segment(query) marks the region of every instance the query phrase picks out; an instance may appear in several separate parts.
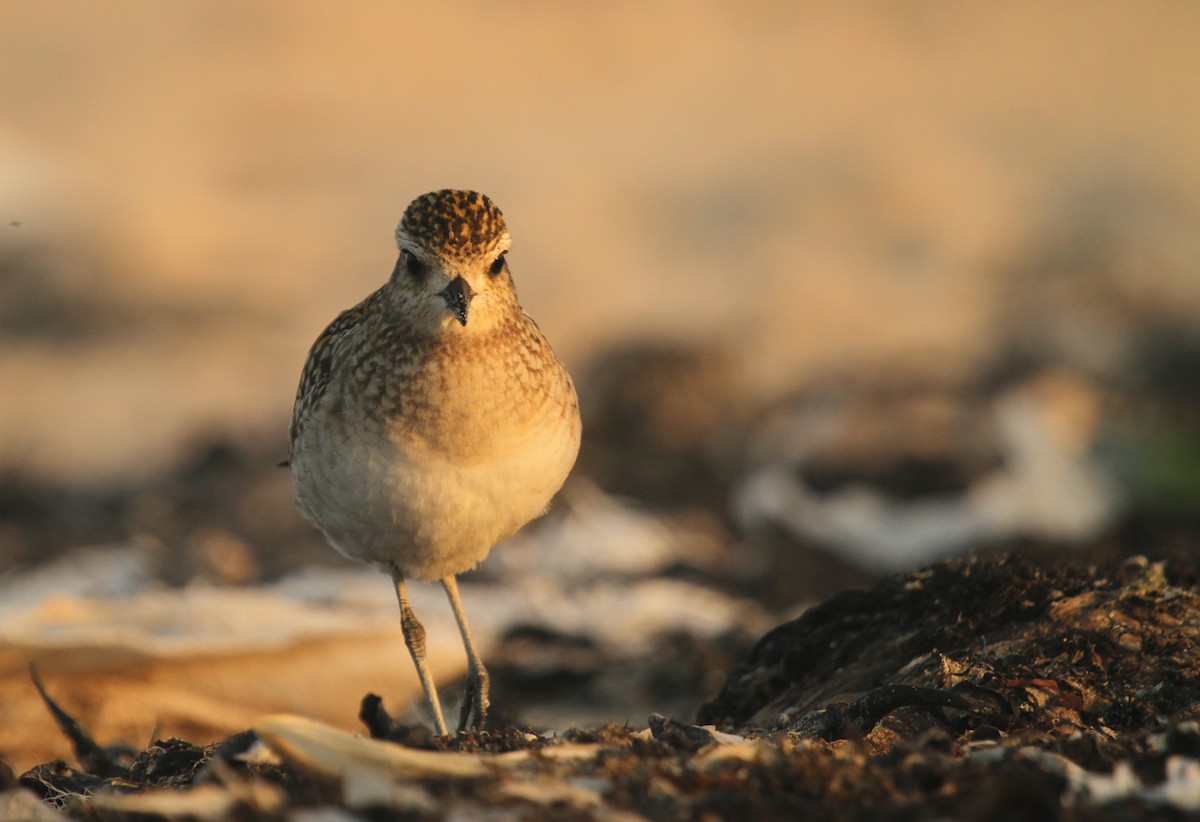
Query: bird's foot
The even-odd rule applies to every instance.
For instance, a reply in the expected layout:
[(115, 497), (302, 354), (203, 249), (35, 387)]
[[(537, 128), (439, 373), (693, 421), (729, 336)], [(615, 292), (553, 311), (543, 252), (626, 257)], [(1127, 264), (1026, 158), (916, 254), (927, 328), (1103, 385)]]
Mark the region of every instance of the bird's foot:
[(489, 694), (490, 682), (488, 672), (481, 666), (471, 668), (468, 672), (458, 728), (459, 734), (467, 729), (469, 720), (473, 709), (475, 715), (474, 722), (469, 726), (475, 730), (479, 730), (483, 728), (490, 703)]

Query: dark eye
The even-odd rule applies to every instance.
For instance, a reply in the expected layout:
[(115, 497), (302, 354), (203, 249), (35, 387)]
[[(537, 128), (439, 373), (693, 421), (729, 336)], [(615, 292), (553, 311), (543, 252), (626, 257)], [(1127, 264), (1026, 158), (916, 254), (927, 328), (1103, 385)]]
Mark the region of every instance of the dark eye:
[(490, 274), (493, 276), (499, 275), (503, 271), (505, 264), (505, 254), (501, 254), (491, 265), (489, 269)]
[(421, 276), (425, 270), (424, 263), (410, 252), (404, 251), (405, 261), (405, 266), (410, 275), (417, 277)]

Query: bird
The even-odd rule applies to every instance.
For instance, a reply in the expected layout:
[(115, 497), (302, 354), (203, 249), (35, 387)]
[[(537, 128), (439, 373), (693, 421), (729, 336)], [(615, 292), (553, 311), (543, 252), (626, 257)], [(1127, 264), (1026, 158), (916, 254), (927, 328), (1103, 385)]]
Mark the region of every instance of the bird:
[(290, 425), (289, 464), (299, 513), (320, 530), (340, 555), (371, 564), (391, 576), (399, 607), (402, 632), (439, 736), (448, 732), (426, 656), (426, 632), (410, 606), (406, 581), (440, 582), (448, 597), (469, 663), (457, 732), (483, 727), (490, 703), (488, 673), (473, 643), (456, 578), (481, 563), (496, 544), (544, 513), (566, 480), (579, 450), (582, 429), (577, 395), (569, 373), (518, 300), (508, 261), (511, 239), (503, 215), (490, 198), (475, 191), (445, 189), (418, 196), (405, 210), (394, 235), (400, 253), (388, 281), (358, 304), (336, 316), (311, 346), (300, 378)]

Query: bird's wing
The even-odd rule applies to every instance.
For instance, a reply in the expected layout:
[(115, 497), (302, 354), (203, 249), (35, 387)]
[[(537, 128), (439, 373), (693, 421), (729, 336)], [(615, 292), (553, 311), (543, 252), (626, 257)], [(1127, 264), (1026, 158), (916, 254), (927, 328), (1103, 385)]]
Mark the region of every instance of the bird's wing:
[(290, 438), (294, 442), (300, 427), (313, 409), (322, 399), (331, 381), (339, 353), (363, 322), (378, 311), (382, 295), (382, 291), (376, 291), (357, 305), (340, 313), (323, 331), (310, 348), (299, 383), (290, 428)]

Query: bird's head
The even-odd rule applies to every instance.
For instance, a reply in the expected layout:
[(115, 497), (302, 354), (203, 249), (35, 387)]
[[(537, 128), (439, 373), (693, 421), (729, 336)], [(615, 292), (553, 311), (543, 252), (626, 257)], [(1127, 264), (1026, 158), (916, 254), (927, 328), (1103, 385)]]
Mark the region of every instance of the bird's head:
[(502, 214), (487, 196), (476, 192), (446, 189), (420, 196), (409, 205), (395, 231), (400, 255), (387, 288), (414, 326), (433, 332), (471, 334), (489, 330), (517, 306), (515, 290), (505, 257), (512, 243)]

